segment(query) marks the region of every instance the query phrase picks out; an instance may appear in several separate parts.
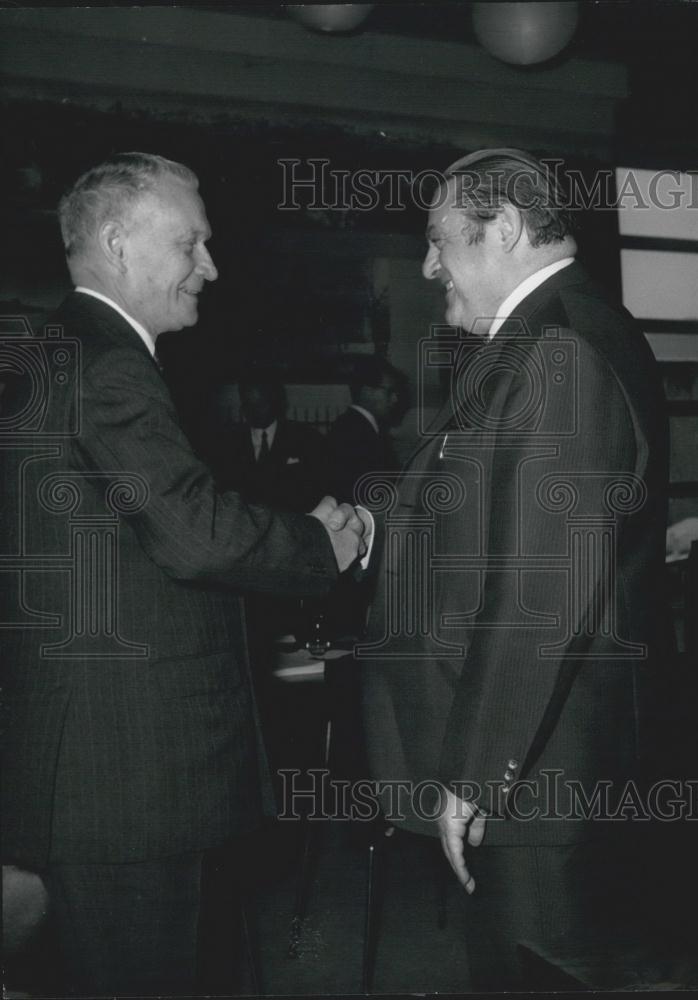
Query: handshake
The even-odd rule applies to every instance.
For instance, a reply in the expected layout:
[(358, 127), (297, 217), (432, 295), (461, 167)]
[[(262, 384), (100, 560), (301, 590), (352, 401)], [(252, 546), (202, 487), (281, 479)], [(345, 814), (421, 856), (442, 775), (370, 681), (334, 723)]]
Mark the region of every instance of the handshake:
[(373, 525), (373, 517), (361, 507), (355, 508), (346, 503), (338, 504), (334, 498), (326, 496), (310, 514), (321, 521), (328, 533), (339, 570), (342, 573), (358, 559), (362, 558), (369, 552)]

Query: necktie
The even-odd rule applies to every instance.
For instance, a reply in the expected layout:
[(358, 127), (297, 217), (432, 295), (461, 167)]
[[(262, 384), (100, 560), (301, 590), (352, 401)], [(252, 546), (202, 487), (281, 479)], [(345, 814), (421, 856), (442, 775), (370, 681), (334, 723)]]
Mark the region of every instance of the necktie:
[(262, 431), (261, 442), (257, 461), (260, 463), (264, 462), (269, 456), (269, 446), (267, 438), (267, 434), (265, 430)]

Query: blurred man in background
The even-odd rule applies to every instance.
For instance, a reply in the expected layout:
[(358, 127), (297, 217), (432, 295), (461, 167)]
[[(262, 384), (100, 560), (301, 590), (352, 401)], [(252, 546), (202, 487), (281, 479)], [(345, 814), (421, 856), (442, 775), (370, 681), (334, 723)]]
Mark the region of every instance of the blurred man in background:
[(213, 472), (221, 489), (235, 489), (252, 503), (264, 503), (277, 508), (305, 512), (313, 508), (327, 492), (327, 457), (325, 439), (311, 425), (286, 419), (287, 402), (285, 388), (280, 379), (270, 371), (254, 370), (238, 381), (241, 421), (229, 424), (214, 440)]
[(402, 416), (401, 405), (405, 388), (405, 376), (382, 358), (368, 356), (355, 359), (350, 385), (351, 406), (331, 424), (328, 439), (331, 460), (329, 485), (331, 494), (352, 503), (356, 484), (364, 473), (379, 471), (393, 471), (397, 463), (389, 432)]

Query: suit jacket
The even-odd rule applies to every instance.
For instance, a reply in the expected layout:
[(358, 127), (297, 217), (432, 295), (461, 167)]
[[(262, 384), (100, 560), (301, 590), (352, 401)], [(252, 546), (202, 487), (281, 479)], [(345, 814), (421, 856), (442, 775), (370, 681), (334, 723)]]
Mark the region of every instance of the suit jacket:
[[(340, 502), (357, 503), (356, 485), (364, 474), (384, 472), (390, 474), (395, 471), (396, 461), (389, 436), (382, 430), (378, 433), (363, 413), (351, 406), (332, 423), (328, 436), (329, 464), (330, 474), (328, 492)], [(330, 634), (344, 642), (364, 634), (368, 607), (373, 599), (378, 561), (372, 559), (367, 571), (358, 575), (346, 575), (341, 578), (326, 606)], [(379, 553), (383, 543), (381, 521), (377, 520), (373, 551)]]
[[(521, 303), (513, 317), (489, 344), (465, 340), (453, 372), (454, 397), (420, 443), (402, 475), (385, 530), (393, 535), (380, 573), (363, 668), (365, 722), (373, 777), (386, 781), (441, 783), (472, 782), (483, 791), (479, 804), (495, 813), (488, 824), (487, 843), (567, 842), (587, 836), (590, 827), (564, 782), (576, 782), (592, 800), (597, 781), (613, 782), (615, 792), (643, 772), (657, 663), (652, 660), (662, 640), (657, 582), (663, 572), (667, 462), (667, 431), (663, 396), (652, 353), (627, 312), (609, 302), (576, 262), (546, 280)], [(403, 801), (408, 828), (435, 834), (428, 816), (435, 805), (428, 793), (416, 810), (408, 795)], [(580, 815), (582, 820), (543, 820), (548, 815)], [(420, 544), (432, 571), (416, 563)], [(511, 819), (512, 806), (529, 820)]]
[(213, 471), (221, 490), (235, 489), (251, 502), (262, 503), (283, 509), (306, 512), (314, 508), (328, 491), (325, 441), (322, 435), (312, 427), (296, 422), (282, 419), (278, 421), (276, 432), (267, 458), (261, 462), (256, 461), (249, 426), (240, 424), (221, 435), (216, 448)]
[(363, 474), (385, 470), (393, 470), (395, 466), (395, 457), (388, 437), (384, 432), (378, 433), (364, 415), (356, 409), (350, 407), (333, 422), (328, 435), (328, 446), (330, 453), (330, 493), (341, 502), (355, 503), (355, 485)]
[(139, 336), (110, 306), (76, 292), (67, 299), (54, 319), (65, 335), (19, 345), (37, 389), (37, 406), (19, 414), (5, 450), (8, 468), (3, 555), (15, 558), (12, 571), (5, 573), (4, 640), (9, 708), (3, 789), (4, 845), (8, 856), (30, 866), (52, 862), (121, 862), (156, 858), (208, 847), (254, 826), (271, 803), (268, 776), (250, 683), (240, 591), (249, 590), (323, 594), (337, 575), (335, 561), (323, 527), (313, 518), (246, 505), (236, 493), (217, 493), (209, 470), (196, 459), (180, 428), (165, 382)]

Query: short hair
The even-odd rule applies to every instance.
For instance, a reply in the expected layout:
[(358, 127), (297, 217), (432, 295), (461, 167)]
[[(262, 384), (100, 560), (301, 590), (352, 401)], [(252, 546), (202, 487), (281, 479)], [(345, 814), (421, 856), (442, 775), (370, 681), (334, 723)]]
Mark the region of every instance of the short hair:
[(505, 202), (514, 205), (520, 212), (532, 247), (563, 241), (574, 230), (573, 217), (561, 182), (548, 167), (526, 152), (515, 149), (485, 149), (460, 159), (450, 166), (445, 173), (446, 180), (454, 180), (455, 202), (454, 207), (462, 211), (469, 225), (469, 243), (477, 243), (483, 240), (485, 223), (495, 218)]
[(285, 384), (274, 371), (259, 369), (253, 369), (242, 373), (238, 381), (238, 390), (241, 402), (244, 406), (244, 397), (252, 390), (257, 390), (261, 392), (272, 407), (274, 412), (280, 415), (286, 412), (287, 401)]
[(380, 387), (387, 376), (393, 379), (398, 388), (402, 380), (402, 374), (391, 364), (383, 358), (375, 356), (366, 356), (355, 359), (349, 381), (349, 387), (352, 401), (356, 401), (359, 397), (362, 389), (366, 387), (375, 388)]
[(82, 174), (71, 188), (64, 194), (59, 203), (58, 214), (63, 242), (67, 257), (79, 256), (85, 250), (88, 242), (98, 231), (101, 225), (110, 218), (121, 218), (134, 205), (143, 194), (153, 191), (160, 180), (169, 175), (198, 189), (198, 179), (191, 169), (184, 165), (158, 155), (138, 152), (118, 153)]

